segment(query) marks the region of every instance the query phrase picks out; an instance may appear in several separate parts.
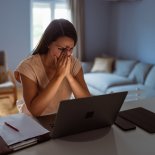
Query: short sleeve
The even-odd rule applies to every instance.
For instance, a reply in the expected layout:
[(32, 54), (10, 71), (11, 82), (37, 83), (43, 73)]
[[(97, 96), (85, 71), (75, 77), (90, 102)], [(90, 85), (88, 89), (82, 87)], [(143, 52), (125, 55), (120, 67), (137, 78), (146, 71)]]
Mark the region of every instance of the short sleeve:
[(22, 74), (30, 79), (36, 83), (37, 81), (35, 73), (33, 70), (32, 66), (26, 62), (22, 62), (16, 69), (16, 71), (15, 69), (16, 77), (17, 81), (21, 81), (18, 79), (21, 78), (17, 76), (21, 76), (19, 75)]
[(81, 68), (81, 63), (77, 58), (73, 57), (72, 58), (72, 72), (73, 76), (76, 76), (80, 70)]

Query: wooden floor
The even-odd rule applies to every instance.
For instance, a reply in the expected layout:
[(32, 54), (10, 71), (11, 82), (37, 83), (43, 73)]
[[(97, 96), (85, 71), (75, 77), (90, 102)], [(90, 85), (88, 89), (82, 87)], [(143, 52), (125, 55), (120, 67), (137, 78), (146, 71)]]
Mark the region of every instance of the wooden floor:
[[(6, 98), (0, 97), (0, 117), (3, 116), (9, 115), (10, 114), (14, 114), (18, 112), (17, 107), (16, 109), (16, 105), (13, 105), (13, 99), (10, 95), (10, 97), (4, 97)], [(22, 97), (22, 88), (18, 88), (18, 99), (21, 99)]]

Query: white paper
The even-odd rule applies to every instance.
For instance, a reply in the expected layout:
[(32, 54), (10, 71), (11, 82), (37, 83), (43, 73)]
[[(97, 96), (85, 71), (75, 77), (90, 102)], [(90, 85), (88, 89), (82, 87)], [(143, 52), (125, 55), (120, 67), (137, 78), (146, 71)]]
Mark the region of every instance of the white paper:
[[(8, 145), (11, 145), (22, 141), (25, 140), (48, 133), (49, 131), (43, 127), (37, 122), (32, 118), (31, 117), (26, 115), (27, 114), (20, 113), (22, 114), (18, 114), (10, 115), (5, 117), (1, 117), (0, 120), (0, 135)], [(9, 127), (4, 124), (4, 122), (6, 122), (17, 128), (20, 131), (18, 132)]]

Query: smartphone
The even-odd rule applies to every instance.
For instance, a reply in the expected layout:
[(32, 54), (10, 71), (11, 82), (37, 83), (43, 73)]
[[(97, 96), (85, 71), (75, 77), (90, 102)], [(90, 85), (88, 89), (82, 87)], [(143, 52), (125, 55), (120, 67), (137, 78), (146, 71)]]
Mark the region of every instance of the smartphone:
[(121, 129), (125, 131), (133, 130), (136, 129), (136, 125), (135, 125), (129, 121), (123, 118), (118, 115), (114, 124), (116, 125)]

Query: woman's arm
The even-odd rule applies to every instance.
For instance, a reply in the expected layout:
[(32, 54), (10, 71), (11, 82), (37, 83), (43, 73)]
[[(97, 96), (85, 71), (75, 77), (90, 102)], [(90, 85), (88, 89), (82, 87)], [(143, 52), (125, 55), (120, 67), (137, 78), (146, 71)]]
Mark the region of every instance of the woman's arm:
[(75, 98), (79, 98), (91, 96), (91, 95), (88, 89), (84, 79), (83, 72), (82, 68), (81, 68), (77, 75), (74, 77), (70, 74), (67, 75), (67, 79), (69, 83), (75, 97)]
[(52, 79), (47, 86), (47, 87), (40, 91), (37, 84), (30, 79), (25, 76), (21, 74), (21, 78), (23, 87), (23, 96), (28, 109), (32, 114), (32, 115), (37, 116), (41, 115), (41, 114), (51, 102), (55, 95), (60, 85), (62, 80), (62, 76), (57, 77)]

